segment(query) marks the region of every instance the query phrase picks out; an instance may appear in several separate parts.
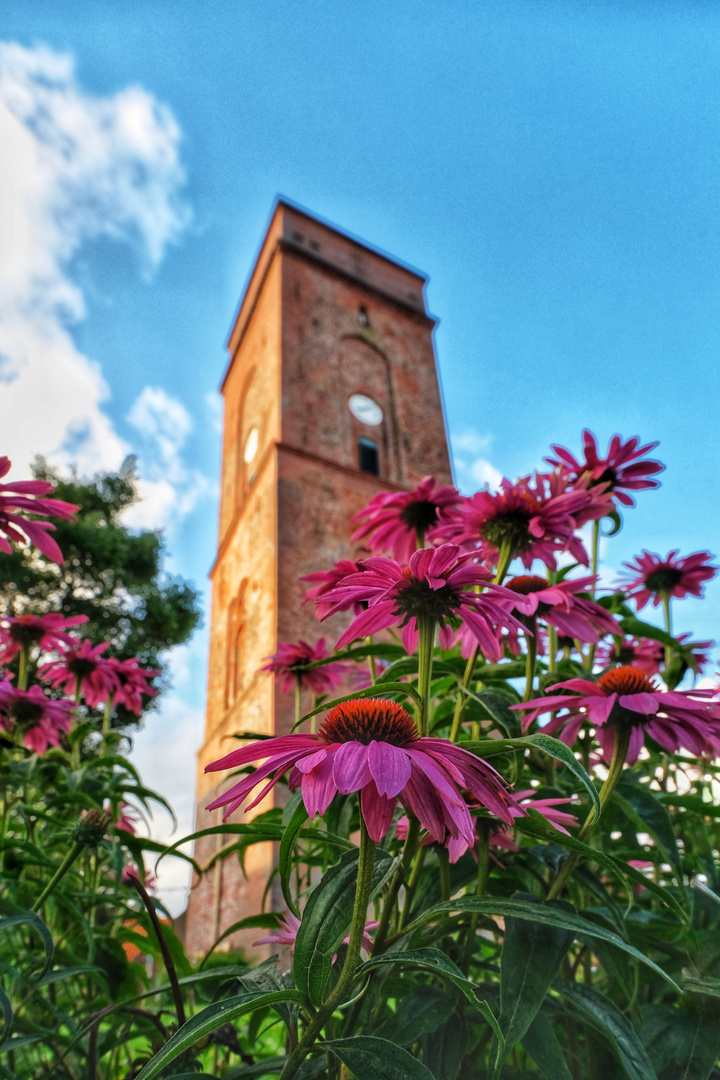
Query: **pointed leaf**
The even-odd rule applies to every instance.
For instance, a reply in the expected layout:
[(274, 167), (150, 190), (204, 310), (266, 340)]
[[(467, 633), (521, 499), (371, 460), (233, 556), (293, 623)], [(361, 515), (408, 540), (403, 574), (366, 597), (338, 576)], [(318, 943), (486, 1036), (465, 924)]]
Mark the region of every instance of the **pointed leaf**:
[[(354, 1037), (326, 1042), (323, 1047), (331, 1050), (350, 1071), (357, 1080), (435, 1080), (427, 1067), (405, 1050), (391, 1042), (374, 1036), (356, 1036)], [(138, 1080), (144, 1080), (141, 1074)]]
[(490, 915), (521, 918), (573, 931), (576, 937), (601, 939), (628, 953), (653, 970), (678, 991), (679, 987), (661, 968), (614, 932), (590, 922), (568, 906), (568, 910), (559, 910), (547, 903), (531, 903), (517, 898), (482, 898), (470, 896), (462, 897), (436, 905), (426, 911), (412, 924), (412, 928), (440, 914), (461, 911)]
[(300, 913), (291, 892), (290, 885), (290, 876), (292, 869), (292, 855), (295, 842), (304, 825), (308, 818), (308, 813), (303, 802), (300, 801), (289, 822), (285, 827), (279, 849), (278, 865), (282, 892), (289, 909), (296, 917), (300, 918)]
[(396, 1012), (385, 1021), (377, 1030), (376, 1035), (400, 1045), (406, 1046), (416, 1041), (423, 1034), (435, 1031), (455, 1010), (455, 999), (439, 988), (428, 985), (420, 985), (399, 1001)]
[(0, 1046), (7, 1039), (11, 1031), (13, 1020), (13, 1010), (10, 1000), (4, 990), (0, 986), (0, 1006), (3, 1016), (3, 1028), (0, 1037)]
[(573, 1080), (569, 1067), (565, 1059), (559, 1042), (551, 1024), (547, 1017), (540, 1012), (536, 1016), (523, 1037), (522, 1042), (523, 1047), (534, 1062), (546, 1080)]
[[(506, 1046), (503, 1063), (514, 1045), (521, 1040), (538, 1011), (552, 982), (575, 937), (574, 931), (563, 927), (542, 925), (529, 920), (509, 917), (505, 921), (505, 933), (501, 961), (500, 1013), (499, 1022), (504, 1034)], [(572, 907), (562, 901), (541, 901), (530, 896), (516, 895), (515, 899), (522, 899), (528, 903), (554, 909), (561, 913), (574, 913)]]
[(481, 988), (468, 979), (450, 958), (445, 953), (438, 949), (428, 947), (402, 952), (388, 952), (372, 958), (358, 968), (358, 974), (361, 978), (365, 973), (375, 968), (391, 964), (402, 966), (415, 966), (442, 976), (458, 987), (467, 999), (486, 1016), (485, 1011), (480, 1007), (485, 1004), (479, 998)]
[(168, 1064), (216, 1029), (256, 1009), (285, 1002), (292, 1002), (302, 1005), (307, 1000), (296, 990), (285, 990), (272, 993), (245, 993), (224, 999), (206, 1008), (186, 1022), (170, 1039), (165, 1045), (144, 1067), (137, 1076), (137, 1080), (150, 1080), (160, 1074)]
[(666, 808), (648, 787), (632, 780), (628, 769), (622, 776), (613, 793), (613, 800), (636, 827), (638, 832), (647, 832), (652, 835), (667, 861), (672, 866), (678, 880), (682, 881), (682, 869), (678, 849), (677, 840), (670, 816)]
[(454, 1012), (434, 1033), (424, 1035), (421, 1040), (423, 1060), (436, 1080), (455, 1080), (466, 1052), (468, 1039), (467, 1026), (464, 1016)]
[[(316, 1005), (321, 1005), (333, 958), (350, 929), (356, 888), (359, 852), (355, 849), (342, 856), (339, 862), (330, 868), (308, 898), (296, 938), (293, 959), (293, 975), (298, 989)], [(384, 883), (394, 864), (387, 852), (377, 848), (373, 871), (371, 896), (378, 892)]]
[(35, 977), (38, 979), (45, 975), (49, 968), (53, 958), (54, 948), (52, 937), (48, 928), (41, 918), (34, 911), (26, 911), (0, 920), (0, 932), (17, 925), (28, 924), (41, 939), (44, 949), (45, 959), (42, 967)]
[(563, 979), (557, 979), (552, 986), (574, 1004), (576, 1008), (610, 1040), (630, 1080), (657, 1080), (657, 1076), (644, 1047), (630, 1021), (611, 1000), (588, 986)]

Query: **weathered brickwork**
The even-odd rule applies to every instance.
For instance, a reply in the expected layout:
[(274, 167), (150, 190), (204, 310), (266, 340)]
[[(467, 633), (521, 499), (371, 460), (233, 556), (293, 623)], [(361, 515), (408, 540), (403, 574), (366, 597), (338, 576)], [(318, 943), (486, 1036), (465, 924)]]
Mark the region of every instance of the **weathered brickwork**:
[[(423, 277), (290, 206), (280, 202), (273, 217), (228, 344), (230, 363), (223, 385), (225, 411), (218, 555), (213, 569), (208, 690), (205, 741), (199, 753), (197, 829), (212, 823), (204, 807), (228, 781), (219, 774), (203, 774), (205, 765), (238, 745), (232, 736), (240, 730), (286, 733), (294, 722), (294, 699), (257, 672), (263, 658), (276, 650), (278, 642), (327, 637), (332, 645), (348, 621), (344, 615), (319, 625), (311, 605), (302, 604), (306, 587), (300, 576), (363, 553), (350, 545), (351, 517), (379, 491), (413, 486), (428, 472), (447, 483), (451, 477), (432, 341), (433, 320), (424, 312)], [(193, 888), (188, 909), (186, 945), (193, 956), (206, 951), (220, 932), (261, 907), (263, 889), (274, 858), (273, 846), (261, 843), (247, 850), (244, 875), (234, 854), (211, 870)], [(352, 394), (369, 396), (382, 410), (382, 422), (372, 427), (355, 418), (347, 405)], [(368, 439), (377, 446), (379, 476), (359, 469), (358, 439)], [(195, 857), (205, 865), (218, 850), (215, 838), (197, 842)], [(245, 931), (228, 936), (227, 947), (247, 948), (259, 932)], [(264, 812), (273, 804), (270, 797), (255, 812)]]

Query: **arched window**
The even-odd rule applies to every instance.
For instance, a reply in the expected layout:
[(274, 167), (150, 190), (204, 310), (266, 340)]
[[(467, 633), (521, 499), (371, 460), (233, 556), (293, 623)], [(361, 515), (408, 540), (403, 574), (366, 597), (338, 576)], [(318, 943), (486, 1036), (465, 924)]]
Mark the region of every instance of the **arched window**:
[(230, 604), (227, 617), (227, 643), (224, 703), (226, 710), (230, 708), (240, 695), (243, 689), (243, 641), (245, 633), (245, 623), (244, 598), (247, 582), (243, 581), (237, 594)]
[(380, 476), (380, 462), (378, 445), (373, 441), (363, 437), (358, 439), (358, 446), (359, 470), (376, 476)]

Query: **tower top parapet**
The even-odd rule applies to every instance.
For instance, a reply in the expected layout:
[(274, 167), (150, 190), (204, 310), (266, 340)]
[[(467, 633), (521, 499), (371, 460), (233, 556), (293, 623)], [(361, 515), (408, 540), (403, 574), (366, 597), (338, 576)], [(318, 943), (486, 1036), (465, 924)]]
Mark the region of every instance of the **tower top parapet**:
[(227, 342), (231, 360), (241, 341), (269, 268), (278, 251), (289, 252), (316, 263), (358, 285), (428, 319), (424, 295), (427, 276), (295, 206), (280, 198), (276, 204), (264, 239)]

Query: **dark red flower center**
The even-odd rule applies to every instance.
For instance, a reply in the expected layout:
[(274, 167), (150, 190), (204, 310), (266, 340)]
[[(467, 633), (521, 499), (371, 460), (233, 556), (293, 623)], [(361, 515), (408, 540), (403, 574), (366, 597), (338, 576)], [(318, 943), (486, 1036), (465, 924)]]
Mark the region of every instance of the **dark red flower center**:
[(43, 636), (44, 630), (41, 624), (31, 617), (26, 620), (21, 616), (18, 620), (11, 623), (9, 627), (9, 634), (11, 639), (22, 647), (28, 649), (39, 642)]
[(645, 576), (645, 586), (649, 591), (654, 593), (669, 592), (681, 582), (682, 578), (682, 571), (678, 568), (667, 565), (661, 565)]
[(386, 742), (402, 747), (414, 742), (419, 738), (414, 721), (403, 707), (395, 702), (382, 699), (358, 699), (339, 704), (330, 711), (319, 729), (320, 738), (329, 743), (357, 742), (367, 745), (374, 740)]
[(395, 597), (395, 614), (403, 617), (401, 625), (405, 625), (410, 618), (427, 617), (437, 621), (441, 626), (456, 614), (461, 604), (461, 592), (448, 585), (433, 590), (428, 582), (415, 577), (407, 567), (403, 572), (403, 577)]
[(515, 492), (516, 500), (513, 506), (499, 507), (494, 515), (481, 525), (481, 538), (498, 550), (507, 542), (515, 553), (522, 553), (528, 550), (534, 540), (529, 530), (530, 520), (538, 514), (539, 506), (525, 491)]
[(25, 698), (18, 697), (14, 699), (10, 707), (10, 710), (16, 723), (22, 727), (30, 727), (34, 726), (42, 719), (44, 708), (43, 703)]
[(430, 527), (436, 524), (438, 519), (437, 504), (427, 500), (415, 500), (407, 504), (400, 513), (400, 519), (407, 527), (419, 533), (424, 535)]
[(609, 485), (608, 490), (612, 490), (615, 486), (617, 482), (617, 473), (615, 469), (609, 466), (608, 465), (600, 477), (595, 480), (591, 481), (591, 486), (596, 486), (601, 484), (605, 484)]
[(605, 695), (609, 696), (614, 693), (628, 695), (637, 694), (645, 692), (657, 692), (658, 688), (654, 680), (638, 668), (631, 665), (623, 665), (601, 675), (598, 680), (598, 684)]
[(82, 680), (93, 673), (99, 667), (99, 661), (90, 657), (84, 656), (76, 655), (68, 658), (66, 662), (67, 669), (77, 678)]
[(546, 579), (537, 575), (520, 575), (507, 582), (506, 587), (523, 595), (526, 595), (540, 591), (549, 587)]

